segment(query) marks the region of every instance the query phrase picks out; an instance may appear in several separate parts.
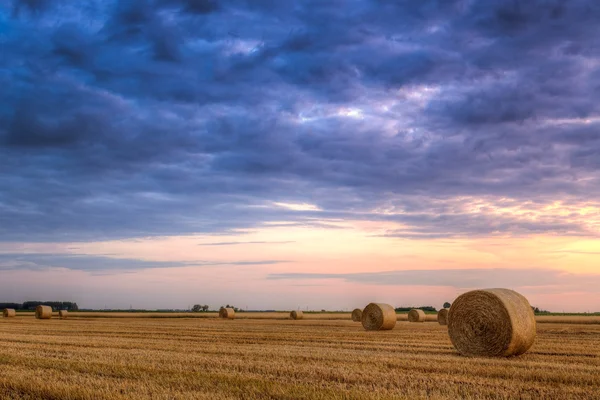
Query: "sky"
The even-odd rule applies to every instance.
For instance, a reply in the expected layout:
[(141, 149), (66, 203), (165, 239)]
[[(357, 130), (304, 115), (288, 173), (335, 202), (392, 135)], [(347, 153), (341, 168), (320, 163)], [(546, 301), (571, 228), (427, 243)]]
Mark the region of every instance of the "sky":
[(554, 311), (600, 311), (600, 24), (600, 3), (590, 0), (476, 0), (130, 0), (126, 1), (0, 0), (0, 301), (50, 300), (75, 301), (84, 308), (188, 308), (194, 304), (231, 305), (247, 309), (353, 309), (374, 301), (400, 306), (442, 305), (470, 289), (508, 287), (525, 295), (533, 306)]

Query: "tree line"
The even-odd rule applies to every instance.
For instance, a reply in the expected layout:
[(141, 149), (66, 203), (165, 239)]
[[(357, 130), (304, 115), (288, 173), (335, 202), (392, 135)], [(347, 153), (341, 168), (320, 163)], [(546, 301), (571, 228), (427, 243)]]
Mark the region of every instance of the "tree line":
[(79, 309), (77, 303), (73, 302), (53, 301), (26, 301), (23, 303), (0, 303), (0, 309), (9, 308), (20, 310), (35, 310), (38, 305), (44, 305), (49, 306), (55, 311), (59, 310), (78, 311)]
[(431, 306), (421, 306), (419, 307), (396, 307), (395, 310), (397, 312), (408, 312), (413, 309), (420, 309), (424, 311), (435, 312), (437, 312), (437, 309), (435, 307)]
[[(209, 311), (209, 307), (210, 306), (206, 305), (195, 304), (190, 311), (195, 312), (205, 312)], [(244, 310), (234, 306), (228, 304), (223, 307), (228, 308), (233, 308), (235, 312), (243, 312)]]

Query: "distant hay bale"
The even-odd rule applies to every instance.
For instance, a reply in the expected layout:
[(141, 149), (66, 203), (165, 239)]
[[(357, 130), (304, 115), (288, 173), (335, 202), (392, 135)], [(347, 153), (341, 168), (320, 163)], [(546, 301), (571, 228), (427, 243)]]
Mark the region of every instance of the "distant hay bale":
[(408, 316), (408, 321), (411, 322), (425, 322), (426, 318), (426, 315), (424, 311), (420, 309), (413, 309), (409, 311)]
[(220, 318), (229, 319), (234, 319), (235, 315), (235, 311), (233, 308), (229, 308), (221, 307), (219, 311), (219, 316)]
[(52, 316), (52, 308), (49, 306), (40, 305), (36, 307), (35, 313), (35, 317), (38, 319), (50, 319)]
[(9, 309), (7, 308), (3, 310), (3, 317), (7, 318), (10, 317), (16, 317), (16, 311), (13, 309)]
[(66, 310), (59, 310), (59, 315), (60, 319), (67, 319), (68, 317), (68, 311)]
[(290, 316), (293, 320), (296, 320), (303, 319), (303, 312), (299, 310), (293, 310), (295, 311), (291, 311)]
[(362, 318), (362, 310), (357, 308), (352, 311), (352, 321), (357, 322), (361, 322)]
[(441, 325), (448, 325), (448, 315), (449, 309), (444, 308), (440, 310), (439, 309), (437, 316), (438, 323)]
[(451, 342), (460, 354), (471, 356), (487, 356), (494, 357), (511, 356), (523, 354), (533, 345), (536, 335), (536, 322), (531, 306), (525, 297), (514, 291), (507, 289), (484, 289), (467, 292), (458, 297), (452, 305), (448, 314), (448, 331)]
[(391, 305), (380, 303), (371, 303), (366, 306), (362, 313), (362, 317), (361, 321), (365, 330), (390, 330), (394, 328), (396, 323), (396, 314), (394, 309)]

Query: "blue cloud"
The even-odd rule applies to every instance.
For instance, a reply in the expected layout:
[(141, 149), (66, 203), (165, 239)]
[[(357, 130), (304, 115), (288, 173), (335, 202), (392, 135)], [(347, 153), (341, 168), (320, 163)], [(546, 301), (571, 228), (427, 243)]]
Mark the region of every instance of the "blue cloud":
[[(0, 1), (0, 185), (11, 190), (0, 192), (0, 241), (84, 240), (197, 233), (231, 233), (277, 220), (307, 225), (327, 224), (327, 218), (374, 218), (409, 223), (408, 231), (388, 232), (393, 236), (429, 238), (504, 233), (597, 235), (579, 216), (531, 218), (456, 210), (462, 198), (477, 197), (495, 205), (508, 198), (535, 211), (560, 199), (571, 208), (598, 205), (600, 152), (597, 58), (600, 6), (584, 0), (511, 2), (422, 1), (418, 2), (373, 0), (334, 1), (158, 0), (69, 2), (65, 1)], [(317, 214), (269, 207), (274, 202), (317, 204), (323, 212)], [(372, 212), (385, 207), (403, 211), (395, 215)]]
[(173, 262), (153, 261), (138, 259), (91, 255), (77, 254), (31, 253), (2, 253), (0, 257), (0, 270), (45, 270), (51, 268), (65, 268), (71, 270), (91, 272), (104, 272), (108, 271), (117, 272), (162, 268), (197, 267), (222, 265), (223, 266), (268, 265), (283, 263), (290, 261), (273, 260), (233, 261), (228, 262), (199, 260), (182, 262)]

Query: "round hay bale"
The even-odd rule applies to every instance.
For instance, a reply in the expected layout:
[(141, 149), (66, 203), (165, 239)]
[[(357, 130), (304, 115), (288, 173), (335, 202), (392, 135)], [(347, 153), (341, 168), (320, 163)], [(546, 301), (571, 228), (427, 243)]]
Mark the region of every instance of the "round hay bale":
[(460, 354), (471, 356), (485, 356), (494, 357), (511, 356), (523, 354), (533, 345), (536, 335), (536, 322), (531, 306), (525, 297), (514, 291), (507, 289), (484, 289), (467, 292), (458, 297), (451, 307), (448, 314), (448, 331), (451, 342)]
[(352, 311), (352, 321), (357, 322), (361, 322), (362, 318), (362, 310), (357, 308)]
[(229, 319), (234, 319), (235, 315), (235, 311), (233, 308), (229, 308), (221, 307), (219, 311), (219, 316), (220, 318)]
[(68, 311), (66, 310), (59, 310), (59, 315), (60, 319), (67, 319), (68, 317)]
[(408, 316), (408, 321), (411, 322), (425, 322), (426, 318), (426, 315), (424, 311), (420, 309), (413, 309), (409, 311)]
[(293, 320), (296, 320), (303, 319), (303, 312), (299, 310), (293, 310), (295, 311), (291, 311), (290, 316)]
[(6, 308), (3, 311), (3, 317), (7, 318), (12, 317), (16, 317), (16, 312), (14, 309), (10, 309)]
[(36, 308), (35, 313), (35, 317), (38, 319), (50, 319), (52, 316), (52, 309), (50, 306), (38, 305)]
[(362, 313), (362, 317), (361, 321), (365, 330), (390, 330), (394, 328), (396, 324), (396, 314), (394, 309), (391, 305), (380, 303), (371, 303), (366, 306)]
[(438, 323), (441, 325), (448, 325), (448, 315), (449, 309), (444, 308), (444, 309), (439, 310), (437, 316)]

